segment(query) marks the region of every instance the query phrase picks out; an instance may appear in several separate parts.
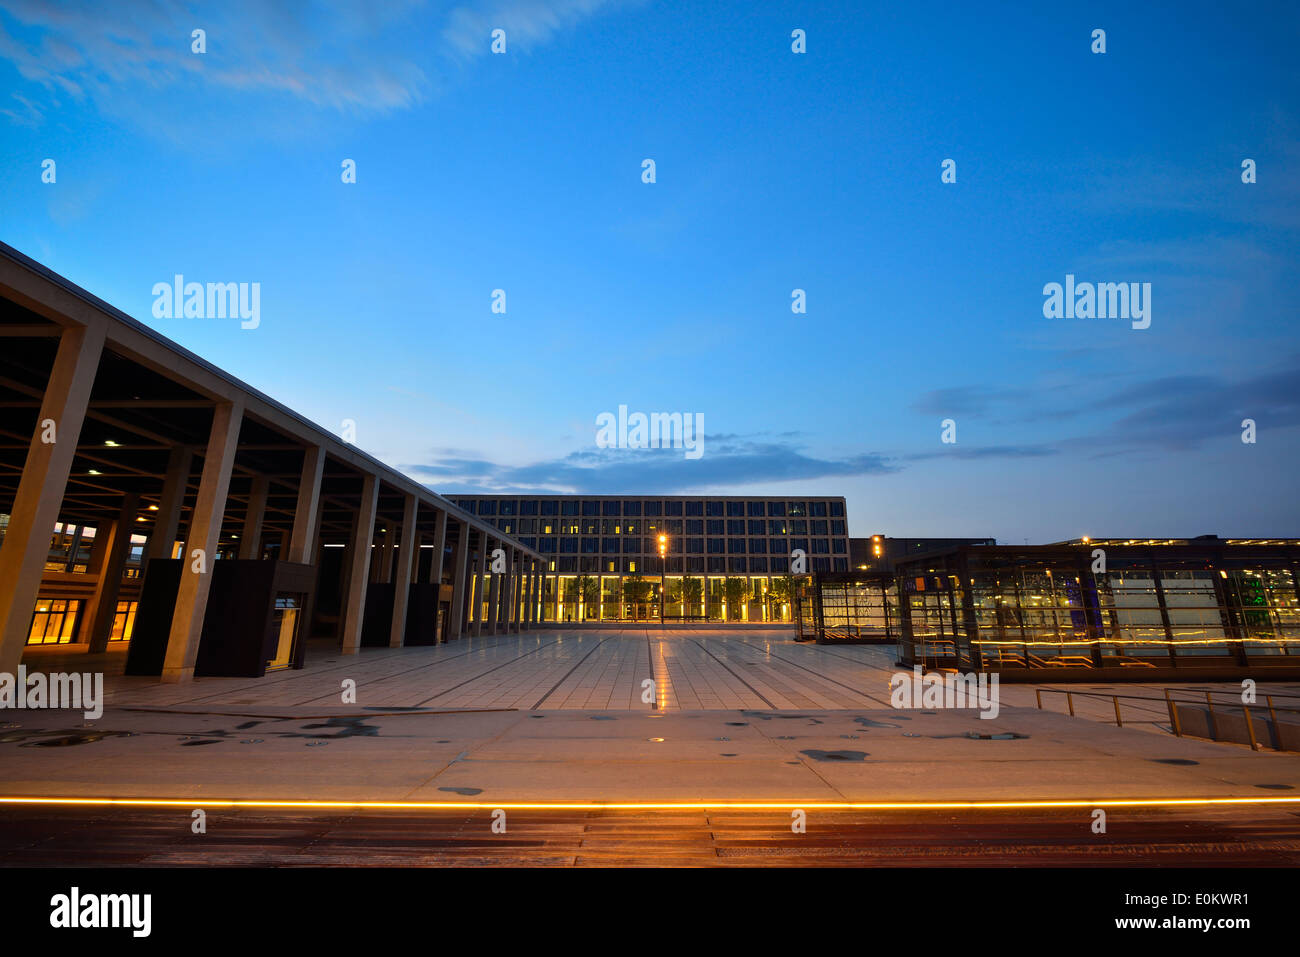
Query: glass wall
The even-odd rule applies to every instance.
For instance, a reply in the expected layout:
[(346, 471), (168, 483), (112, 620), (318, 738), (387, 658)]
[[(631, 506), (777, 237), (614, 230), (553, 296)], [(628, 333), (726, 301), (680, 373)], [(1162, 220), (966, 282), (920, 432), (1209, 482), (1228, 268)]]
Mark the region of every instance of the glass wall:
[(1300, 655), (1300, 600), (1297, 596), (1297, 583), (1294, 570), (1285, 568), (1227, 571), (1223, 576), (1225, 592), (1247, 654), (1260, 655)]
[[(1207, 547), (1202, 554), (1185, 542), (1167, 556), (1158, 549), (1111, 550), (1109, 568), (1092, 568), (1091, 552), (1033, 547), (1022, 554), (1008, 547), (971, 547), (898, 569), (903, 590), (904, 634), (919, 661), (960, 657), (963, 640), (976, 650), (975, 665), (987, 668), (1121, 668), (1236, 667), (1300, 653), (1300, 603), (1295, 556), (1280, 548), (1272, 565), (1257, 568), (1219, 567), (1235, 564), (1215, 546)], [(961, 581), (968, 581), (968, 596), (962, 596)], [(966, 568), (959, 576), (946, 572)]]

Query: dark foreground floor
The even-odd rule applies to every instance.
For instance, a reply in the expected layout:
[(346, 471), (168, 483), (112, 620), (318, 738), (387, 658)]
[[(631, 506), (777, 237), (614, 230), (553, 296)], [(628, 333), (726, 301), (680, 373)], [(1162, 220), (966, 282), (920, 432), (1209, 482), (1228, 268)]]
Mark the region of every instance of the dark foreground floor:
[(191, 833), (189, 812), (181, 809), (7, 807), (0, 821), (0, 866), (444, 866), (448, 865), (855, 866), (1295, 866), (1300, 864), (1300, 811), (1282, 806), (1111, 810), (1105, 834), (1093, 834), (1090, 812), (1079, 810), (888, 812), (809, 811), (806, 834), (792, 834), (788, 811), (509, 811), (505, 834), (493, 834), (490, 811), (313, 813), (252, 810), (208, 812), (206, 834)]

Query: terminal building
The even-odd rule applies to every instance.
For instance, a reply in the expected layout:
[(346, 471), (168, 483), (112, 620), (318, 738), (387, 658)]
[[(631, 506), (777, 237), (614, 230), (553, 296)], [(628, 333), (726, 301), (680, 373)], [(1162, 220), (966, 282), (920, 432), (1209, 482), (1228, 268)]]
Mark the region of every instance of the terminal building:
[[(455, 505), (541, 553), (545, 562), (539, 618), (546, 623), (654, 620), (761, 623), (791, 622), (794, 574), (850, 571), (850, 551), (845, 500), (841, 497), (493, 495), (449, 495)], [(802, 552), (802, 564), (793, 565), (795, 552)]]

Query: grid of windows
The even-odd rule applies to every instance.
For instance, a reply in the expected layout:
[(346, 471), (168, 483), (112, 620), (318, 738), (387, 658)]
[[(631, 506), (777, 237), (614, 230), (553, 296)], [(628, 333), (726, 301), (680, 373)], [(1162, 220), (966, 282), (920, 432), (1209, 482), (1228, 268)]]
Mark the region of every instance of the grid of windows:
[[(549, 574), (542, 612), (545, 620), (638, 619), (661, 607), (667, 617), (708, 620), (789, 621), (789, 600), (782, 597), (794, 549), (805, 552), (808, 571), (849, 571), (849, 554), (845, 502), (836, 498), (777, 499), (686, 497), (653, 498), (587, 497), (466, 496), (455, 500), (459, 507), (488, 519), (514, 534), (540, 537), (523, 540), (548, 558)], [(582, 588), (597, 589), (594, 597), (580, 594)], [(667, 536), (661, 558), (659, 535)]]

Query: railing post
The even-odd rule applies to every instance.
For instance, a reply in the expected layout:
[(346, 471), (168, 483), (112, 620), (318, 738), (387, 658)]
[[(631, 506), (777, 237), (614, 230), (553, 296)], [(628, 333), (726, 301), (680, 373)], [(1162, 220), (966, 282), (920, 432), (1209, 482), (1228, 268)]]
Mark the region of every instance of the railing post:
[(1122, 727), (1122, 720), (1120, 707), (1117, 695), (1112, 696), (1114, 706), (1117, 724), (1117, 727)]
[(1042, 700), (1041, 695), (1042, 689), (1040, 688), (1036, 690), (1037, 708), (1042, 711)]
[(1181, 730), (1180, 721), (1175, 704), (1170, 697), (1170, 691), (1167, 687), (1164, 692), (1172, 729), (1176, 737), (1181, 737)]
[(1069, 712), (1070, 716), (1075, 716), (1075, 715), (1072, 697), (1072, 693), (1067, 692), (1067, 703), (1069, 708)]
[(1250, 744), (1253, 751), (1258, 751), (1260, 749), (1256, 739), (1249, 707), (1243, 703), (1243, 708)]

